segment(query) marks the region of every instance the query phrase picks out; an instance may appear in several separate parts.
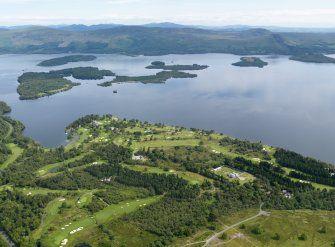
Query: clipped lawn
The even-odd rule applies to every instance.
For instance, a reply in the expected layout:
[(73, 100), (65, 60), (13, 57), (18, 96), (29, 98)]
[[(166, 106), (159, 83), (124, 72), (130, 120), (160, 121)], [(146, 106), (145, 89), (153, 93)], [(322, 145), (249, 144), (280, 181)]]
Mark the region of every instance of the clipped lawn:
[(186, 171), (181, 171), (173, 170), (165, 171), (164, 169), (157, 167), (153, 167), (142, 165), (129, 165), (131, 166), (127, 166), (127, 168), (137, 171), (150, 173), (167, 174), (173, 174), (177, 175), (182, 178), (188, 181), (192, 184), (199, 184), (203, 183), (206, 178), (203, 176), (199, 174)]
[[(61, 221), (57, 221), (57, 224), (51, 224), (56, 230), (49, 234), (45, 239), (43, 243), (47, 246), (59, 246), (63, 239), (69, 239), (69, 243), (70, 247), (72, 242), (79, 239), (85, 242), (85, 239), (81, 239), (80, 236), (84, 235), (88, 232), (93, 231), (100, 224), (106, 223), (110, 221), (118, 218), (124, 215), (134, 211), (140, 208), (155, 202), (161, 198), (159, 196), (155, 196), (142, 199), (138, 199), (129, 201), (125, 201), (118, 204), (113, 204), (96, 213), (92, 215), (86, 213), (82, 210), (77, 209), (79, 214), (76, 220), (71, 220), (66, 217)], [(73, 230), (80, 228), (81, 226), (83, 229), (77, 233), (71, 234), (69, 233)], [(78, 202), (73, 200), (72, 200), (72, 205)], [(76, 210), (73, 205), (73, 210)], [(68, 221), (64, 222), (65, 218)], [(64, 229), (60, 229), (63, 227)]]
[(22, 153), (23, 151), (23, 149), (22, 149), (15, 144), (11, 143), (12, 144), (7, 144), (7, 146), (12, 152), (12, 153), (3, 164), (0, 164), (0, 169), (4, 169), (14, 162)]

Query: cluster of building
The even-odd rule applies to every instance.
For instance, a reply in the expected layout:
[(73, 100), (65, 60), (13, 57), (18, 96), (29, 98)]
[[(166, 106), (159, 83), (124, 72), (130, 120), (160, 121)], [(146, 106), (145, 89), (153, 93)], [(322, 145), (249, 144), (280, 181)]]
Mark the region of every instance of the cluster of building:
[(133, 154), (132, 159), (137, 161), (141, 161), (145, 160), (145, 157), (140, 155), (134, 155)]
[(239, 179), (240, 177), (241, 176), (237, 173), (232, 173), (228, 174), (228, 177), (234, 179)]
[[(232, 179), (241, 179), (240, 174), (239, 174), (235, 172), (232, 172), (228, 174), (228, 177)], [(223, 167), (221, 165), (220, 167), (214, 168), (213, 169), (214, 172), (218, 172), (218, 171), (222, 170)]]

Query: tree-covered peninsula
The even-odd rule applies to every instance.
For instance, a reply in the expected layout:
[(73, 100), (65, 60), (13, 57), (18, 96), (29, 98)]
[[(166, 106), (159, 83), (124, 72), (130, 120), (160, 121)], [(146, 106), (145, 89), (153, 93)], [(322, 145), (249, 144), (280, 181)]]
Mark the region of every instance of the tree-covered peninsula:
[(75, 68), (72, 68), (60, 70), (55, 70), (48, 72), (27, 72), (21, 75), (18, 79), (19, 85), (17, 90), (22, 100), (35, 99), (55, 94), (64, 91), (70, 90), (72, 87), (80, 85), (80, 83), (75, 83), (65, 78), (71, 76), (76, 79), (89, 80), (93, 80), (102, 79), (106, 76), (113, 76), (115, 75), (112, 71), (108, 70), (101, 70), (95, 67), (79, 67)]
[(233, 66), (246, 67), (254, 67), (263, 68), (263, 67), (268, 65), (268, 63), (264, 61), (257, 57), (241, 57), (239, 62), (237, 62), (232, 64)]
[(305, 54), (294, 55), (289, 58), (291, 60), (303, 62), (310, 63), (335, 63), (335, 58), (334, 58), (320, 54), (307, 53)]
[(5, 113), (9, 113), (11, 112), (11, 108), (10, 105), (9, 107), (7, 103), (0, 100), (0, 115), (7, 114)]
[[(315, 243), (332, 243), (334, 234), (335, 186), (334, 166), (287, 150), (229, 137), (210, 131), (154, 124), (133, 120), (120, 119), (111, 115), (91, 115), (80, 118), (66, 128), (69, 137), (78, 136), (65, 147), (45, 148), (22, 135), (23, 125), (7, 117), (0, 117), (0, 124), (6, 127), (0, 129), (0, 141), (4, 148), (0, 148), (0, 227), (16, 246), (182, 246), (194, 243), (209, 246), (224, 244), (226, 240), (245, 246), (256, 243), (262, 246), (292, 246), (303, 241), (306, 246)], [(225, 231), (228, 226), (235, 226), (235, 230)], [(236, 230), (244, 236), (237, 239)]]
[(92, 55), (71, 55), (67, 56), (59, 57), (56, 58), (45, 60), (39, 63), (38, 66), (45, 67), (49, 67), (63, 65), (74, 62), (87, 61), (92, 61), (96, 59), (97, 59), (97, 57)]
[(76, 86), (80, 85), (80, 83), (74, 83), (69, 80), (63, 78), (59, 78), (43, 79), (35, 78), (35, 79), (24, 81), (25, 82), (19, 84), (17, 91), (19, 93), (21, 101), (22, 100), (30, 100), (48, 96), (72, 89), (75, 85)]
[(206, 65), (200, 65), (196, 64), (190, 65), (167, 65), (163, 62), (159, 61), (155, 61), (151, 63), (152, 64), (146, 67), (148, 69), (154, 69), (171, 70), (203, 70), (208, 68), (210, 66)]
[(152, 83), (164, 83), (168, 80), (174, 78), (194, 78), (198, 75), (189, 73), (174, 70), (172, 71), (163, 71), (159, 72), (154, 75), (140, 76), (117, 76), (114, 80), (106, 82), (99, 84), (101, 86), (105, 87), (110, 86), (114, 83), (121, 83), (140, 82), (145, 84)]

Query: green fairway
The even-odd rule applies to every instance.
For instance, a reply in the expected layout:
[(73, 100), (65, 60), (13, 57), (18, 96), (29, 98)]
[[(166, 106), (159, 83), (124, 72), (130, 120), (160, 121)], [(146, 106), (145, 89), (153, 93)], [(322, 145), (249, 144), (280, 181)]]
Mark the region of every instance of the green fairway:
[(133, 165), (131, 166), (126, 166), (130, 169), (142, 172), (154, 173), (161, 174), (173, 174), (178, 176), (188, 181), (192, 184), (201, 184), (206, 178), (203, 176), (199, 174), (186, 171), (180, 171), (171, 169), (167, 171), (164, 170), (164, 169), (157, 167), (153, 167), (142, 165)]
[(143, 148), (165, 148), (179, 146), (195, 146), (199, 144), (199, 140), (197, 139), (192, 139), (174, 140), (170, 140), (166, 139), (168, 140), (162, 140), (148, 141), (138, 142), (134, 142), (132, 146), (133, 149), (136, 150)]
[(45, 195), (49, 193), (56, 193), (61, 194), (63, 195), (70, 191), (62, 190), (54, 190), (43, 188), (36, 187), (32, 188), (27, 187), (19, 188), (21, 187), (17, 187), (15, 188), (23, 192), (24, 194), (29, 195)]
[(66, 161), (53, 164), (50, 164), (43, 167), (38, 170), (37, 173), (38, 176), (43, 176), (47, 174), (52, 172), (53, 170), (57, 170), (57, 168), (59, 168), (65, 165), (75, 161), (79, 160), (85, 156), (87, 154), (82, 154), (78, 156), (67, 160)]
[(15, 144), (11, 143), (12, 144), (7, 144), (7, 147), (10, 149), (12, 153), (3, 164), (0, 164), (0, 169), (3, 169), (7, 167), (11, 164), (22, 154), (23, 150)]
[(35, 230), (32, 235), (32, 238), (36, 240), (41, 238), (41, 236), (43, 232), (43, 230), (47, 229), (52, 225), (52, 221), (57, 217), (59, 210), (59, 208), (62, 204), (64, 199), (61, 197), (62, 198), (57, 198), (49, 203), (45, 209), (45, 213), (44, 213), (42, 222), (38, 229)]
[(4, 140), (8, 139), (10, 137), (14, 130), (12, 125), (6, 121), (4, 121), (8, 126), (8, 130), (5, 136), (4, 135)]
[(120, 217), (122, 215), (129, 213), (138, 209), (145, 206), (155, 202), (161, 197), (157, 196), (154, 196), (156, 197), (151, 197), (142, 199), (138, 199), (129, 201), (125, 201), (118, 204), (113, 204), (98, 212), (94, 215), (96, 220), (98, 224), (101, 224), (107, 222), (112, 219)]
[[(155, 196), (147, 198), (121, 202), (122, 203), (111, 205), (93, 215), (87, 214), (82, 214), (82, 218), (72, 221), (69, 219), (64, 222), (58, 222), (57, 225), (52, 224), (56, 230), (49, 235), (45, 240), (44, 244), (47, 246), (59, 246), (59, 245), (63, 239), (68, 239), (70, 243), (78, 237), (82, 232), (89, 231), (101, 224), (108, 222), (121, 216), (134, 211), (140, 208), (155, 202), (161, 197)], [(51, 218), (57, 205), (59, 205), (57, 200), (54, 205), (48, 209), (52, 211), (46, 211), (52, 215), (48, 218)], [(82, 227), (83, 229), (73, 234), (69, 232)]]
[(4, 185), (0, 186), (0, 192), (6, 190), (12, 190), (13, 188), (13, 186), (11, 185)]
[(295, 171), (295, 170), (290, 168), (284, 167), (282, 168), (285, 170), (287, 177), (288, 177), (292, 180), (298, 182), (304, 181), (302, 182), (310, 183), (314, 188), (315, 186), (315, 188), (323, 190), (323, 189), (330, 190), (335, 190), (335, 187), (330, 186), (317, 183), (306, 181), (300, 180), (302, 179), (293, 178), (288, 176), (288, 175), (291, 171)]
[(66, 150), (69, 150), (73, 148), (78, 147), (88, 138), (88, 130), (84, 128), (80, 128), (70, 141), (65, 147)]

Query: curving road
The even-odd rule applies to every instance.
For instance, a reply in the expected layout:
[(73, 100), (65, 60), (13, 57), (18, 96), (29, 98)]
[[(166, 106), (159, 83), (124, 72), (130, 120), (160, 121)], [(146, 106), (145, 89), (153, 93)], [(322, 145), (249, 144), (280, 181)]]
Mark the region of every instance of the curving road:
[(232, 225), (227, 227), (223, 230), (214, 234), (208, 238), (204, 241), (201, 241), (187, 244), (182, 247), (184, 247), (202, 243), (204, 243), (203, 247), (206, 247), (210, 245), (212, 241), (217, 240), (219, 236), (223, 234), (223, 233), (236, 227), (240, 225), (241, 224), (254, 219), (260, 216), (267, 216), (270, 214), (267, 212), (262, 210), (263, 203), (261, 203), (259, 208), (259, 212), (255, 215), (248, 218), (240, 221)]
[(236, 227), (241, 224), (254, 219), (260, 216), (267, 216), (270, 214), (267, 212), (262, 210), (263, 203), (261, 203), (259, 208), (259, 212), (255, 215), (248, 218), (240, 221), (232, 225), (227, 227), (223, 230), (214, 234), (205, 241), (202, 242), (206, 243), (202, 246), (204, 247), (209, 246), (210, 243), (215, 240), (221, 235), (225, 232)]

